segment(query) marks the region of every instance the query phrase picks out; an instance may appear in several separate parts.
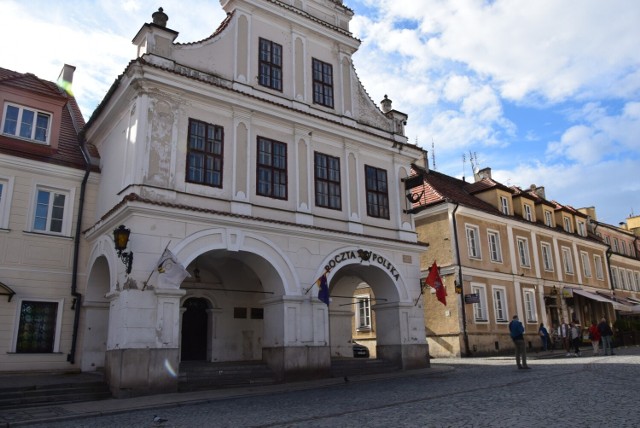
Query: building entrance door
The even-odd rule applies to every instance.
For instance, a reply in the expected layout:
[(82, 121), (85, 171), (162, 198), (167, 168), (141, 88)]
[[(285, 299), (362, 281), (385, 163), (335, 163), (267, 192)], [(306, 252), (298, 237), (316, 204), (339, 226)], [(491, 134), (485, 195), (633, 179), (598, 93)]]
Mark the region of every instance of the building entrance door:
[(181, 361), (206, 360), (207, 356), (207, 314), (208, 304), (206, 299), (202, 298), (188, 298), (182, 306), (187, 310), (183, 313), (182, 322)]

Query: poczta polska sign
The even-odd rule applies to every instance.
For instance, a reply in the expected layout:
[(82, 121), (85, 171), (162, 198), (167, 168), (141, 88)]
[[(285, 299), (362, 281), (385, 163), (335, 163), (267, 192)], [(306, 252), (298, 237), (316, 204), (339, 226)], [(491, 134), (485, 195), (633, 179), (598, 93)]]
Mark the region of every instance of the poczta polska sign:
[(399, 274), (398, 272), (391, 262), (382, 256), (370, 251), (359, 249), (357, 250), (348, 250), (335, 255), (325, 266), (326, 273), (328, 273), (336, 267), (345, 262), (351, 260), (355, 260), (359, 258), (361, 263), (364, 262), (368, 262), (372, 264), (376, 264), (387, 270), (392, 277), (398, 282)]

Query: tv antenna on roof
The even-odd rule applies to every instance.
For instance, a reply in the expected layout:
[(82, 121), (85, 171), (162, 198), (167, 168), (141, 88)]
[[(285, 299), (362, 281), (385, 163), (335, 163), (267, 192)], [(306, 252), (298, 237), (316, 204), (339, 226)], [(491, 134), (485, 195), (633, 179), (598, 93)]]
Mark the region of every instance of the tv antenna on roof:
[(433, 138), (432, 139), (432, 164), (433, 170), (437, 170), (436, 166), (435, 149), (435, 144)]
[(478, 170), (478, 166), (477, 153), (475, 152), (471, 152), (470, 150), (469, 154), (470, 158), (470, 162), (474, 176), (477, 174)]

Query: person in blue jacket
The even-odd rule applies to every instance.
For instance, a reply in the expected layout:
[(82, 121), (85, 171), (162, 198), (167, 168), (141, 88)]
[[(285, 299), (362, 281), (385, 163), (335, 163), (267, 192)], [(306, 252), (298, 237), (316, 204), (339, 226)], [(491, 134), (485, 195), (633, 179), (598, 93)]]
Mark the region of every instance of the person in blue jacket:
[(522, 324), (519, 320), (517, 315), (514, 315), (512, 320), (509, 324), (510, 335), (515, 345), (515, 353), (516, 361), (518, 369), (527, 369), (531, 368), (527, 365), (527, 360), (525, 342), (523, 334), (525, 330)]

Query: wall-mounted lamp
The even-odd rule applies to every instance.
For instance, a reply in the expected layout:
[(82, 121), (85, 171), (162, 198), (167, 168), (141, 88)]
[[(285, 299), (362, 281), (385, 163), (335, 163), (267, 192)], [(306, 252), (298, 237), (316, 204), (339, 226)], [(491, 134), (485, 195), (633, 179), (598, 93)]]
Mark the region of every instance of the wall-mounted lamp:
[(133, 255), (132, 251), (128, 252), (123, 251), (126, 249), (129, 240), (129, 236), (131, 231), (123, 226), (125, 225), (121, 225), (113, 231), (114, 237), (115, 248), (118, 255), (127, 268), (125, 273), (130, 274), (132, 266)]

